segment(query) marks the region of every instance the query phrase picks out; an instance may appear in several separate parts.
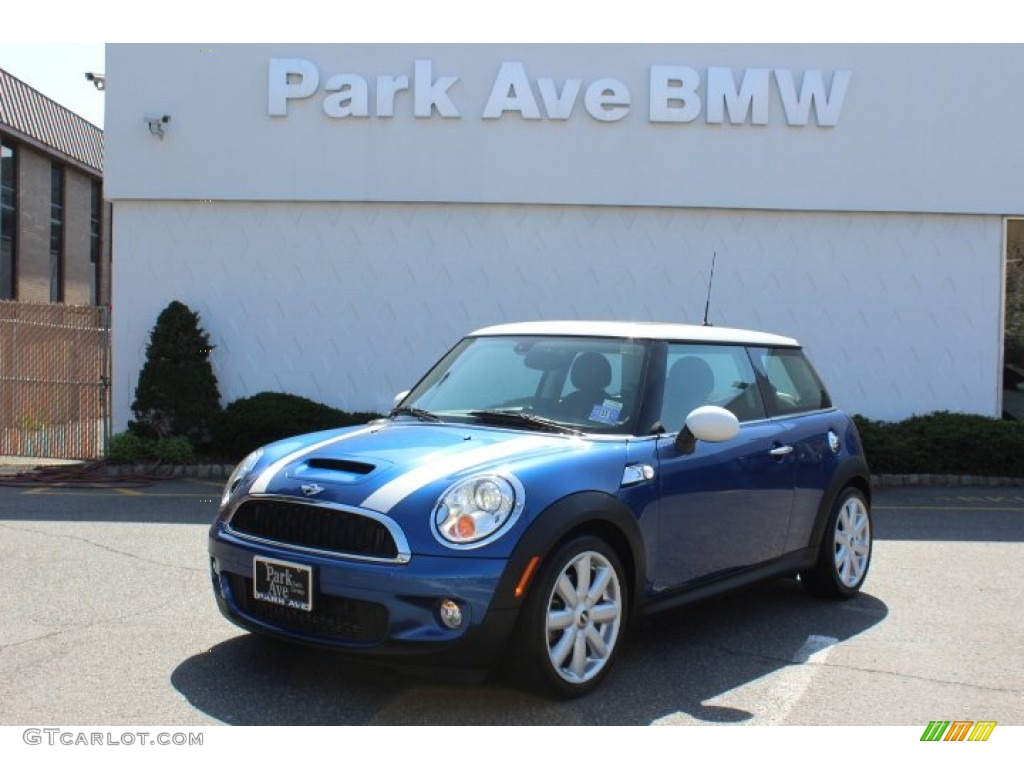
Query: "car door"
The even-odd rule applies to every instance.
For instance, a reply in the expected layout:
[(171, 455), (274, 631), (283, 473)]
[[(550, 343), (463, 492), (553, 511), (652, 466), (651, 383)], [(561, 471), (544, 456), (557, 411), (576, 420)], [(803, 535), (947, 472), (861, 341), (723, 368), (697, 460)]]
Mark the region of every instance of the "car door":
[[(718, 576), (778, 557), (784, 550), (794, 496), (794, 461), (785, 426), (767, 418), (757, 380), (745, 347), (729, 345), (668, 344), (661, 421), (666, 432), (658, 441), (660, 495), (655, 591), (659, 591)], [(692, 454), (675, 448), (675, 434), (683, 427), (686, 416), (694, 407), (711, 404), (731, 410), (741, 422), (738, 435), (722, 444), (698, 441)]]
[(838, 461), (839, 443), (844, 432), (845, 418), (835, 409), (823, 384), (800, 348), (750, 348), (751, 358), (756, 370), (762, 379), (766, 411), (788, 433), (785, 442), (793, 448), (792, 456), (795, 488), (792, 517), (785, 547), (786, 552), (797, 550), (808, 545), (823, 493), (831, 478)]

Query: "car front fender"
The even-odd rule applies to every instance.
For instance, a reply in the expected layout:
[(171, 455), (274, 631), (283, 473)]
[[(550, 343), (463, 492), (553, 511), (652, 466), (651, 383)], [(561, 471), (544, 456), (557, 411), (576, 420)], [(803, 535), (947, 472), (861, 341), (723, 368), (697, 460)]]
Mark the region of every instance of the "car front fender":
[[(644, 592), (647, 568), (645, 551), (639, 526), (632, 512), (622, 501), (604, 492), (584, 491), (567, 496), (550, 505), (544, 512), (537, 516), (518, 541), (496, 592), (492, 605), (497, 609), (518, 609), (526, 595), (530, 579), (536, 572), (537, 567), (566, 537), (585, 531), (605, 538), (616, 550), (628, 572), (631, 603), (635, 606)], [(516, 594), (521, 584), (526, 587)], [(535, 557), (538, 561), (530, 566)]]

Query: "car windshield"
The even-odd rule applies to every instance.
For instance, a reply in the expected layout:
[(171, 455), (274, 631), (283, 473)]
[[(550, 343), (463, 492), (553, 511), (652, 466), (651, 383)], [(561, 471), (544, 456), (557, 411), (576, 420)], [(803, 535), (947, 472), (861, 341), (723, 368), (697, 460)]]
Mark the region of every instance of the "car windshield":
[(442, 419), (555, 431), (629, 434), (639, 410), (642, 380), (650, 343), (643, 340), (575, 337), (517, 336), (469, 337), (453, 348), (403, 400), (394, 413), (412, 416), (428, 414)]

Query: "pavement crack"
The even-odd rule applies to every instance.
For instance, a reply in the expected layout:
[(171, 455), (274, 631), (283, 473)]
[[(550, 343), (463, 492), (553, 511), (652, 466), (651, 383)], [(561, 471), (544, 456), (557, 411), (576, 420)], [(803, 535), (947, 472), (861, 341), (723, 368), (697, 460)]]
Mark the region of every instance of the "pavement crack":
[(64, 634), (69, 630), (65, 629), (60, 629), (46, 634), (9, 643), (0, 644), (0, 651), (45, 640), (54, 637)]
[(147, 615), (159, 611), (164, 605), (158, 604), (146, 609), (129, 613), (82, 623), (75, 623), (38, 636), (0, 645), (0, 651), (34, 643), (63, 635), (72, 634), (76, 632), (88, 630), (102, 625), (118, 623), (127, 619), (131, 619)]
[(0, 523), (0, 528), (5, 528), (22, 532), (37, 534), (48, 538), (73, 540), (87, 544), (106, 551), (152, 565), (199, 573), (205, 573), (204, 568), (154, 560), (129, 552), (114, 548), (84, 537), (61, 533), (51, 533), (31, 528), (25, 528), (4, 523)]

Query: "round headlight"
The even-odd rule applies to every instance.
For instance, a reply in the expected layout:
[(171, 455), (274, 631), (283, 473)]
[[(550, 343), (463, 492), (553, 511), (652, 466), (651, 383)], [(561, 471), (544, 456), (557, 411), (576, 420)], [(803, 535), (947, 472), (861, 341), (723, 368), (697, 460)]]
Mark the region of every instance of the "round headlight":
[(504, 504), (514, 502), (514, 495), (511, 500), (501, 492), (503, 491), (493, 479), (485, 479), (476, 483), (474, 489), (474, 500), (477, 507), (483, 511), (493, 514), (499, 512)]
[(440, 541), (448, 545), (470, 545), (481, 544), (501, 531), (509, 522), (517, 517), (523, 506), (522, 486), (513, 478), (497, 475), (487, 475), (468, 478), (453, 485), (442, 494), (434, 511), (434, 527)]
[(258, 448), (243, 459), (234, 469), (228, 479), (222, 498), (222, 505), (226, 503), (231, 495), (253, 469), (263, 455), (263, 448)]

